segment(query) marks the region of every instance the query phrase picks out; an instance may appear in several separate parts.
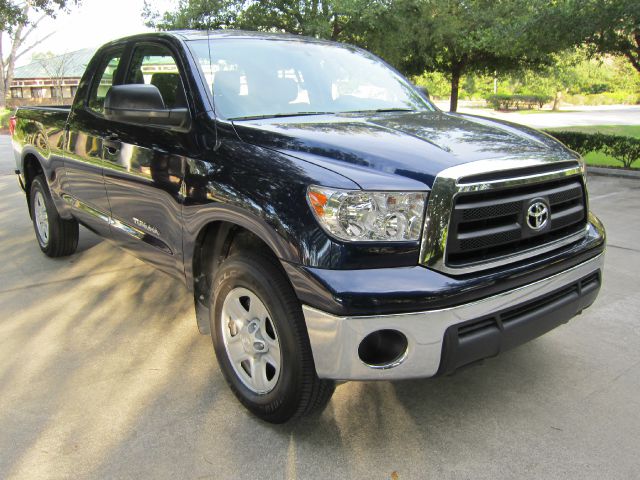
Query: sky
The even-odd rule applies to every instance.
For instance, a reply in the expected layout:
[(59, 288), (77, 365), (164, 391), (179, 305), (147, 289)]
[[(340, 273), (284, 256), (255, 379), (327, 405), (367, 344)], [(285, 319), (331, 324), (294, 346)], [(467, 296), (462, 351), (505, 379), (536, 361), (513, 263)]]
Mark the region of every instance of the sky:
[[(52, 52), (57, 55), (89, 47), (98, 47), (110, 40), (137, 33), (148, 31), (150, 29), (145, 27), (142, 12), (144, 0), (82, 0), (81, 6), (73, 8), (69, 14), (60, 14), (54, 19), (45, 19), (39, 24), (37, 29), (27, 41), (29, 45), (53, 32), (52, 36), (21, 58), (18, 65), (23, 65), (30, 62), (32, 54), (38, 52)], [(175, 4), (175, 0), (153, 0), (153, 4), (160, 9), (166, 9)]]

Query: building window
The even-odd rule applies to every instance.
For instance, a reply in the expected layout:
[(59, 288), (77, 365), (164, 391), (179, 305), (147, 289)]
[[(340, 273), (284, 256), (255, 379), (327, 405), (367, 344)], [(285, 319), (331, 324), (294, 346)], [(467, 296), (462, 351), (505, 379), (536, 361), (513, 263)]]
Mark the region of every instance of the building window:
[(17, 88), (13, 87), (15, 88), (11, 88), (11, 97), (14, 98), (23, 98), (22, 90), (23, 89), (19, 87)]
[(31, 89), (32, 97), (35, 98), (51, 98), (51, 88), (47, 87), (35, 87)]

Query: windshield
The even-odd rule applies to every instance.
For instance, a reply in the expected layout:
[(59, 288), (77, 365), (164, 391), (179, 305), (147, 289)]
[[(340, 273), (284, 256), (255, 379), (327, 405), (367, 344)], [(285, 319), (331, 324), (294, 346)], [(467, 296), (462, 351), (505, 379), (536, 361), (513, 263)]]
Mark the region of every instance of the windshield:
[(190, 47), (199, 62), (207, 84), (212, 91), (216, 112), (229, 119), (369, 111), (432, 111), (433, 107), (415, 91), (411, 84), (373, 55), (354, 47), (319, 43), (280, 40), (234, 39), (218, 39), (208, 44), (207, 40), (190, 41)]

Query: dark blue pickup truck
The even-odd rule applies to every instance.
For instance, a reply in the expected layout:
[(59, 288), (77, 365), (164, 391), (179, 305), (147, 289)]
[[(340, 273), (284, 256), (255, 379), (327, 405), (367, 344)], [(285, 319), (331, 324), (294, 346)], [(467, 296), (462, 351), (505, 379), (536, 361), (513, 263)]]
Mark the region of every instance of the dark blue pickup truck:
[(199, 332), (210, 334), (222, 372), (237, 397), (251, 412), (272, 423), (320, 410), (330, 400), (336, 381), (405, 379), (449, 374), (541, 335), (567, 321), (594, 302), (601, 285), (606, 235), (600, 221), (589, 212), (584, 164), (579, 156), (548, 136), (535, 130), (480, 117), (442, 112), (395, 70), (373, 55), (352, 46), (286, 35), (224, 31), (151, 33), (118, 40), (101, 47), (88, 66), (71, 108), (19, 108), (11, 125), (17, 170), (41, 250), (51, 257), (71, 255), (77, 247), (79, 223), (186, 283), (193, 295)]

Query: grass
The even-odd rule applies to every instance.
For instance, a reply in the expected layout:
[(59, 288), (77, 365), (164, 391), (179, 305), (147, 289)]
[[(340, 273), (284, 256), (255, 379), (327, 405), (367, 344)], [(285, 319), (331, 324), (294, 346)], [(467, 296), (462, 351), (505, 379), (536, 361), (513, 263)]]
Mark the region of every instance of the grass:
[[(617, 160), (616, 159), (601, 152), (589, 152), (584, 158), (587, 165), (605, 167), (615, 167), (622, 168), (623, 166), (622, 162)], [(640, 169), (640, 162), (636, 161), (631, 167), (633, 169)]]
[(629, 136), (631, 137), (640, 138), (640, 125), (595, 125), (592, 126), (557, 127), (548, 129), (550, 130), (557, 131), (574, 131), (588, 133), (601, 133), (611, 135)]
[[(640, 125), (596, 125), (592, 126), (559, 127), (547, 129), (551, 131), (574, 131), (588, 133), (599, 133), (611, 135), (630, 136), (628, 137), (640, 138)], [(622, 163), (614, 158), (601, 152), (592, 152), (583, 157), (588, 165), (606, 167), (623, 167)], [(640, 169), (640, 161), (636, 161), (631, 167), (633, 169)]]

